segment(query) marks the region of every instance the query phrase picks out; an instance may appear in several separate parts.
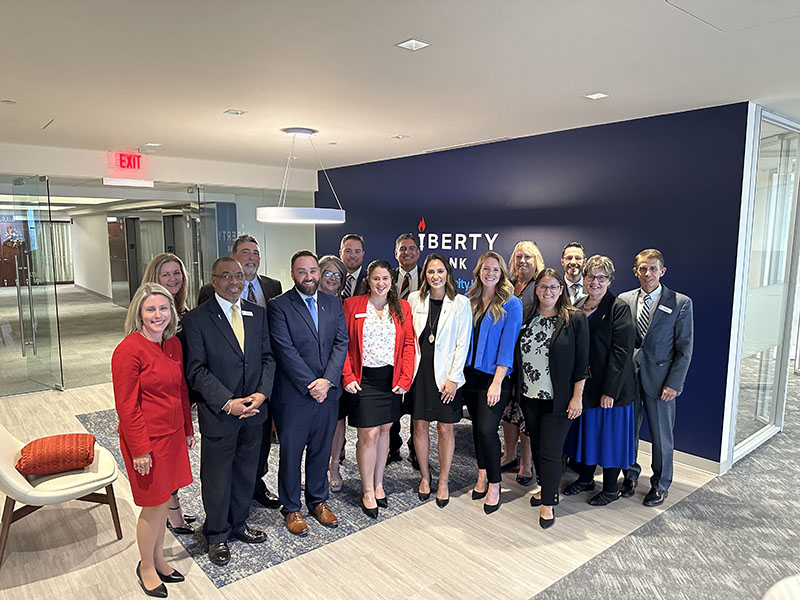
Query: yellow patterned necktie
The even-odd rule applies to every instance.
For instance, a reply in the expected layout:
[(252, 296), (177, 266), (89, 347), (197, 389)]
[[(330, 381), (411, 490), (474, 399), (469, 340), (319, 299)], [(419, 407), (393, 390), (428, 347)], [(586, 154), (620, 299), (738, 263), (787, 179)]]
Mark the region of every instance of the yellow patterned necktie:
[(242, 318), (238, 306), (234, 304), (232, 306), (231, 325), (236, 338), (243, 353), (244, 351), (244, 340), (245, 336)]

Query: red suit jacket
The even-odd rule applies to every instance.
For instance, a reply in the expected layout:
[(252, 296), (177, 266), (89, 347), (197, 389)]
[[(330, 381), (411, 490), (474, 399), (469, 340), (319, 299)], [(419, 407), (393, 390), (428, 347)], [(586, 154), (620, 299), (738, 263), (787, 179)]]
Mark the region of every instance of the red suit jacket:
[[(362, 371), (362, 355), (364, 318), (356, 318), (356, 314), (362, 314), (366, 312), (369, 294), (349, 298), (344, 300), (343, 306), (349, 339), (348, 352), (343, 368), (342, 383), (343, 387), (354, 381), (361, 383)], [(404, 321), (402, 325), (395, 316), (395, 332), (394, 365), (392, 383), (393, 387), (399, 386), (406, 390), (410, 388), (414, 374), (414, 370), (416, 342), (413, 327), (410, 306), (405, 300), (400, 300)]]

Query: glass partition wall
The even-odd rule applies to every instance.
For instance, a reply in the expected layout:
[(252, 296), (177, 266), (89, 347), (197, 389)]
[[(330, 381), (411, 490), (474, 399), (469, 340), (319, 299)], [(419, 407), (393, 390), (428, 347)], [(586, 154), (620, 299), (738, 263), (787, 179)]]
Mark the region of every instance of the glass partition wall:
[(743, 288), (738, 346), (738, 376), (735, 382), (734, 422), (730, 452), (731, 462), (737, 460), (779, 431), (782, 427), (791, 354), (791, 317), (797, 279), (797, 205), (798, 183), (796, 173), (800, 136), (800, 125), (756, 108), (761, 115), (755, 120), (757, 147), (753, 168), (748, 213), (743, 213), (747, 230), (745, 247), (739, 249), (744, 255)]

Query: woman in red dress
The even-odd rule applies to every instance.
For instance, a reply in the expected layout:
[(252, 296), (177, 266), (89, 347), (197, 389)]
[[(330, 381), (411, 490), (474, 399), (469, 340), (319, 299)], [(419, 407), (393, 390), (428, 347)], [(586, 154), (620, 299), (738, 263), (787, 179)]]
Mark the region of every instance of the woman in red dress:
[(137, 290), (130, 304), (125, 324), (128, 335), (115, 349), (112, 359), (112, 374), (116, 409), (119, 417), (120, 446), (131, 485), (134, 502), (142, 508), (137, 524), (137, 542), (141, 559), (136, 571), (141, 586), (148, 596), (167, 597), (167, 590), (163, 584), (183, 581), (183, 576), (167, 564), (162, 553), (168, 502), (173, 491), (192, 483), (192, 478), (187, 448), (195, 446), (189, 406), (188, 393), (183, 373), (181, 344), (175, 336), (178, 320), (173, 297), (161, 284), (145, 283)]

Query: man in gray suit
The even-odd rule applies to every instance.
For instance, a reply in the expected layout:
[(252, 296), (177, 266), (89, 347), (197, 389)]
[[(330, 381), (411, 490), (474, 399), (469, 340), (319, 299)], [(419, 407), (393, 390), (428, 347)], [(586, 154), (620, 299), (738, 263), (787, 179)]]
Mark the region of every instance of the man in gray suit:
[[(651, 488), (642, 502), (646, 506), (657, 506), (663, 503), (673, 478), (674, 425), (676, 412), (676, 398), (682, 391), (693, 350), (693, 318), (692, 301), (688, 296), (672, 291), (659, 281), (666, 272), (662, 253), (655, 249), (646, 249), (636, 255), (634, 272), (641, 284), (640, 288), (621, 293), (618, 297), (630, 305), (637, 331), (634, 361), (638, 393), (635, 403), (636, 450), (638, 453), (638, 435), (642, 421), (642, 408), (647, 414), (652, 443), (652, 467)], [(635, 462), (626, 472), (621, 490), (624, 497), (633, 495), (642, 468)]]

